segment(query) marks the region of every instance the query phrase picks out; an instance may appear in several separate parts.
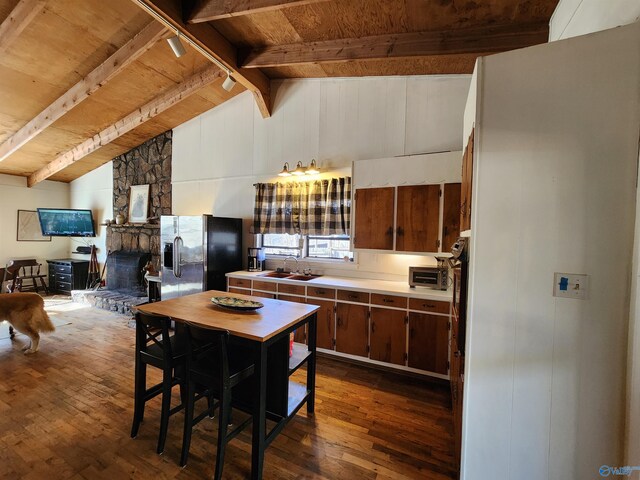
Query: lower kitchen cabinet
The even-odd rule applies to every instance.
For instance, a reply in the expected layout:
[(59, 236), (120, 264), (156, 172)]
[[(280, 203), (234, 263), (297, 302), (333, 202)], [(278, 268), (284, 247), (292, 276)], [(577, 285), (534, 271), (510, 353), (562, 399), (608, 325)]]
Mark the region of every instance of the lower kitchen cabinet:
[(335, 320), (335, 302), (326, 300), (311, 299), (307, 299), (307, 303), (321, 307), (317, 314), (317, 324), (316, 343), (318, 348), (322, 348), (330, 350), (334, 350)]
[[(305, 324), (303, 327), (299, 328), (294, 331), (294, 341), (298, 343), (307, 343), (306, 329), (307, 325)], [(285, 301), (300, 303), (305, 303), (305, 297), (300, 297), (288, 295), (278, 295), (278, 299)]]
[(448, 373), (447, 363), (448, 361), (448, 341), (449, 317), (412, 312), (409, 315), (409, 336), (408, 359), (408, 366), (415, 368), (445, 375)]
[(368, 357), (369, 309), (369, 305), (359, 305), (342, 303), (338, 303), (336, 313), (336, 351), (340, 352), (364, 357)]
[(382, 308), (372, 307), (371, 312), (370, 341), (370, 359), (401, 365), (405, 365), (406, 347), (406, 328), (405, 324), (406, 312), (401, 310), (394, 310)]
[[(316, 305), (320, 307), (317, 313), (317, 323), (316, 346), (328, 353), (332, 352), (354, 355), (365, 361), (370, 360), (421, 372), (446, 377), (453, 375), (454, 362), (449, 359), (449, 327), (452, 311), (450, 301), (428, 299), (382, 292), (369, 292), (361, 289), (351, 290), (315, 285), (306, 285), (282, 282), (229, 277), (229, 291), (268, 298), (276, 298), (287, 301)], [(299, 343), (308, 343), (307, 331), (305, 326), (294, 332), (294, 340)], [(462, 386), (452, 380), (452, 394), (456, 397)], [(451, 326), (452, 344), (456, 339), (456, 323)]]

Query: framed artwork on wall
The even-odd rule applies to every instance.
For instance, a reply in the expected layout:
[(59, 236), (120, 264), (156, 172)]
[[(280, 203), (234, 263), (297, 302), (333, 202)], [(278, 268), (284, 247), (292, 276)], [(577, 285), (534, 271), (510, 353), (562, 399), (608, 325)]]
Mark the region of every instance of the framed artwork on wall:
[(43, 236), (40, 225), (37, 213), (36, 211), (26, 210), (18, 210), (17, 221), (17, 241), (51, 241), (51, 236)]
[(130, 187), (129, 208), (129, 223), (146, 223), (148, 216), (149, 190), (149, 184), (144, 185), (133, 185)]

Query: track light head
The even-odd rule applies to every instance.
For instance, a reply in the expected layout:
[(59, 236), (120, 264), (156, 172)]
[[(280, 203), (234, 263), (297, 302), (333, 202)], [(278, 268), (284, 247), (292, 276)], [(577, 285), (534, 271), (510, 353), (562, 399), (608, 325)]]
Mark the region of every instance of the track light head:
[(236, 80), (232, 78), (229, 71), (227, 71), (227, 77), (222, 84), (222, 88), (227, 91), (230, 92), (236, 84)]
[(167, 39), (167, 41), (174, 53), (176, 57), (180, 57), (185, 54), (186, 54), (186, 51), (180, 40), (179, 35), (175, 36)]

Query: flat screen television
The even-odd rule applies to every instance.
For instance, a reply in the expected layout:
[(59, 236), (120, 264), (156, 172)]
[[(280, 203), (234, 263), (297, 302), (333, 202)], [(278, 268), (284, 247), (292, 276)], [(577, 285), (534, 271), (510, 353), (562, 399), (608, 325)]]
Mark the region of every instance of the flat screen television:
[(95, 237), (95, 229), (91, 210), (79, 209), (67, 209), (37, 208), (38, 216), (43, 236), (87, 237)]

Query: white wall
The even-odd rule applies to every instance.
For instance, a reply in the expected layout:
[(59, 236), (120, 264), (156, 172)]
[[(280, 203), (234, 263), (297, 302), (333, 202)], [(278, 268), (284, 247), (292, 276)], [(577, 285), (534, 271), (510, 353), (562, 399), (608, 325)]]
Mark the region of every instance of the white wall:
[(4, 266), (9, 260), (16, 259), (35, 258), (43, 264), (46, 271), (46, 259), (68, 258), (69, 248), (69, 242), (68, 238), (53, 237), (51, 242), (17, 241), (17, 210), (35, 210), (39, 207), (52, 207), (69, 208), (69, 185), (64, 183), (49, 181), (42, 182), (31, 188), (27, 187), (26, 178), (16, 176), (0, 174), (0, 226), (0, 265)]
[[(106, 242), (106, 227), (101, 225), (108, 219), (113, 220), (113, 165), (111, 161), (70, 183), (70, 200), (71, 208), (86, 209), (92, 210), (97, 236), (92, 239), (72, 239), (72, 251), (79, 245), (95, 244), (98, 250), (97, 257), (100, 264), (104, 264), (107, 255)], [(80, 260), (88, 260), (89, 256), (73, 254), (72, 258)]]
[(640, 18), (640, 2), (636, 0), (560, 0), (551, 19), (549, 40), (553, 41), (590, 33), (633, 23)]
[[(359, 160), (461, 149), (460, 133), (463, 125), (463, 113), (470, 76), (397, 77), (291, 80), (273, 82), (274, 104), (272, 117), (263, 120), (250, 93), (242, 94), (174, 129), (173, 145), (172, 192), (174, 214), (212, 213), (216, 215), (241, 217), (245, 219), (245, 237), (247, 239), (253, 213), (254, 191), (252, 184), (258, 181), (272, 181), (287, 161), (292, 167), (300, 160), (306, 165), (315, 157), (321, 170), (339, 174), (348, 174), (352, 161)], [(408, 265), (425, 262), (423, 258), (393, 255), (359, 254), (358, 265), (332, 265), (350, 275), (390, 278), (394, 274), (400, 279), (406, 279)]]
[[(480, 63), (472, 231), (472, 254), (463, 436), (463, 478), (564, 479), (597, 478), (600, 465), (621, 465), (623, 460), (624, 402), (629, 293), (634, 226), (640, 113), (640, 24), (484, 58)], [(584, 273), (590, 275), (591, 293), (588, 301), (552, 297), (553, 272)]]
[[(550, 23), (550, 41), (594, 32), (639, 21), (640, 15), (640, 1), (636, 0), (561, 0), (556, 9)], [(640, 465), (640, 363), (636, 360), (640, 355), (640, 283), (637, 279), (640, 275), (640, 217), (636, 216), (636, 222), (631, 291), (631, 304), (629, 326), (629, 338), (627, 368), (626, 415), (625, 458), (625, 464)], [(640, 195), (636, 203), (638, 212), (640, 212)]]

